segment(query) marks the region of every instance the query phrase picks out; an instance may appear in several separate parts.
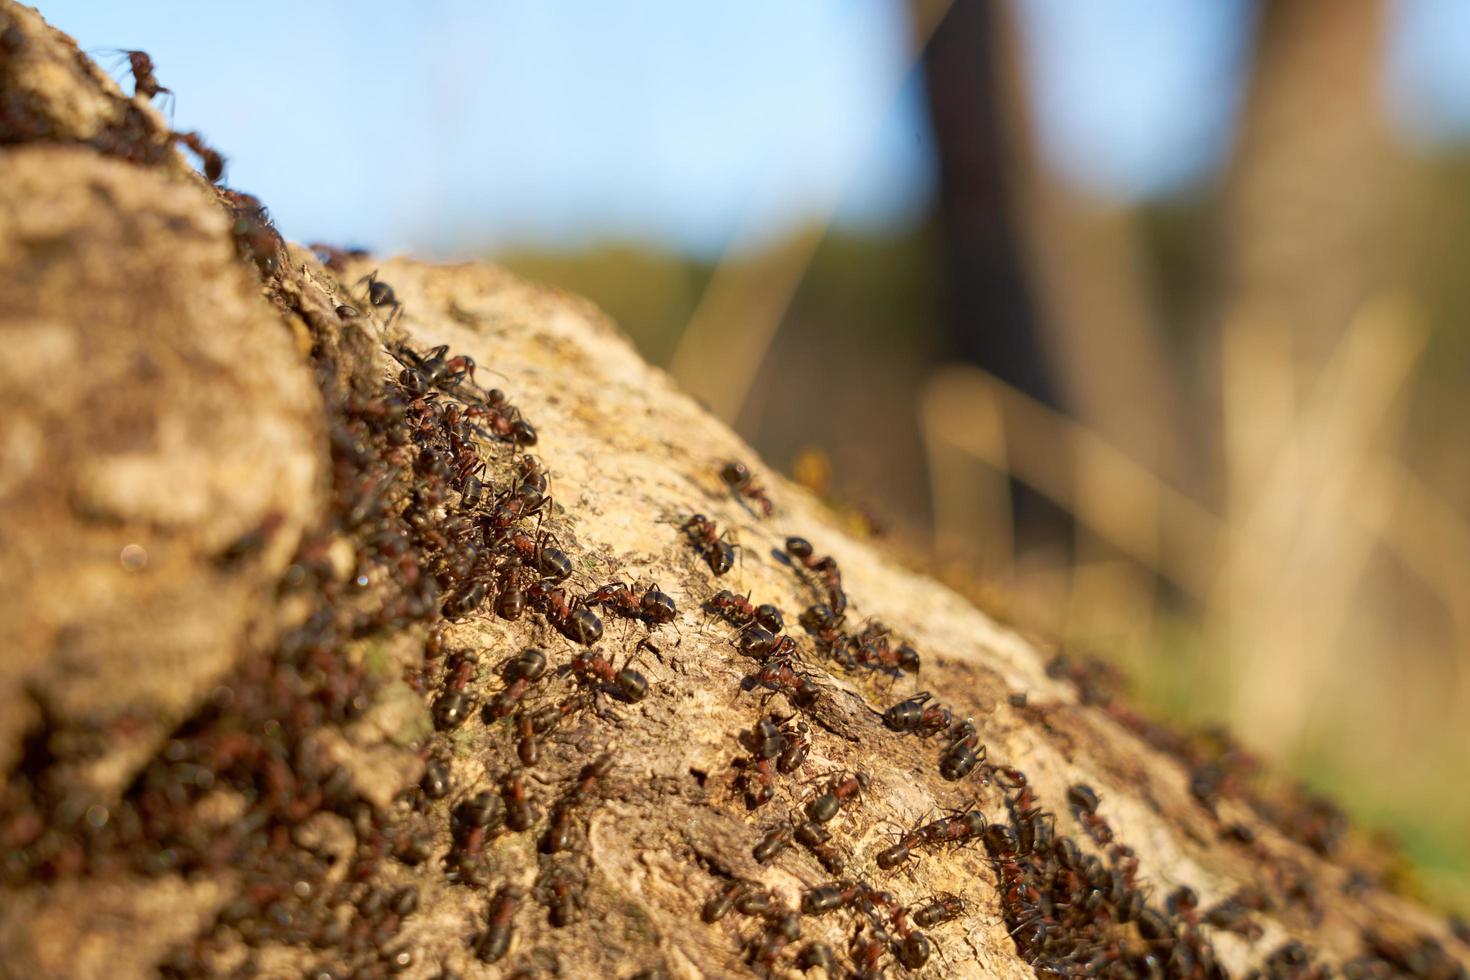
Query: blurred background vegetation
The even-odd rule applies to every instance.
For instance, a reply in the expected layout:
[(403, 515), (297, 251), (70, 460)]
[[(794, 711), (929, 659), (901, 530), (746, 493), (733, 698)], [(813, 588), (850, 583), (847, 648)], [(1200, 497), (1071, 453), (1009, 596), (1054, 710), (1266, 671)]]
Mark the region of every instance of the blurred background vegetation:
[(973, 593), (1008, 621), (1126, 665), (1141, 703), (1167, 719), (1227, 722), (1243, 740), (1400, 841), (1426, 897), (1470, 912), (1470, 439), (1470, 279), (1459, 271), (1470, 248), (1470, 5), (1455, 0), (983, 2), (833, 2), (710, 11), (669, 3), (593, 11), (577, 4), (437, 4), (406, 24), (389, 4), (258, 7), (254, 21), (184, 5), (122, 11), (103, 3), (42, 3), (42, 12), (86, 46), (147, 47), (178, 98), (179, 128), (201, 127), (232, 159), (227, 180), (270, 203), (287, 236), (443, 257), (483, 257), (597, 301), (662, 366), (780, 467)]

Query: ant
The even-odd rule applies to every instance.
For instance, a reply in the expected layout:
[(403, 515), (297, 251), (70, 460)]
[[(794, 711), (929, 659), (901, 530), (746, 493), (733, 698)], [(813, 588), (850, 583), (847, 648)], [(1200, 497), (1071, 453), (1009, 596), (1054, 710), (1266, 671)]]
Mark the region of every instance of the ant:
[(504, 690), (491, 701), (486, 710), (487, 720), (496, 720), (509, 716), (520, 702), (530, 684), (539, 679), (545, 672), (547, 665), (545, 654), (537, 648), (527, 648), (506, 664), (502, 674), (508, 683)]
[(722, 590), (706, 601), (706, 609), (723, 619), (731, 625), (742, 629), (756, 624), (774, 635), (784, 630), (784, 616), (777, 606), (768, 603), (756, 606), (751, 603), (748, 595), (740, 596), (728, 590)]
[(1067, 789), (1067, 798), (1075, 816), (1087, 834), (1101, 846), (1105, 847), (1112, 842), (1113, 834), (1109, 823), (1097, 812), (1100, 802), (1096, 792), (1090, 787), (1084, 784), (1074, 784)]
[(560, 588), (548, 590), (538, 583), (531, 586), (527, 591), (529, 597), (544, 613), (553, 626), (564, 636), (576, 643), (589, 647), (601, 638), (603, 631), (601, 619), (579, 600), (568, 601), (566, 590)]
[(435, 700), (432, 711), (436, 727), (442, 731), (452, 730), (462, 724), (471, 712), (470, 698), (464, 691), (475, 672), (477, 660), (473, 654), (466, 652), (456, 654), (446, 679), (443, 693)]
[(513, 933), (513, 920), (525, 896), (524, 888), (509, 883), (500, 889), (490, 908), (488, 928), (475, 944), (474, 952), (483, 963), (494, 963), (501, 959), (509, 949)]
[(749, 954), (752, 963), (760, 965), (768, 970), (774, 967), (785, 947), (800, 936), (800, 922), (798, 916), (788, 910), (779, 917), (772, 917), (768, 927), (757, 942), (752, 942)]
[(637, 703), (647, 696), (649, 686), (647, 681), (641, 673), (628, 667), (616, 670), (610, 661), (593, 652), (588, 651), (580, 654), (571, 661), (570, 668), (580, 681), (586, 684), (595, 684), (626, 703)]
[(734, 559), (734, 547), (718, 531), (717, 524), (702, 514), (693, 514), (681, 527), (693, 548), (701, 555), (715, 576), (723, 575), (733, 567)]
[(375, 270), (358, 281), (358, 285), (368, 283), (368, 297), (372, 306), (376, 308), (391, 307), (392, 311), (385, 322), (385, 326), (390, 325), (402, 313), (402, 305), (398, 299), (392, 287), (387, 283), (378, 279), (378, 272)]
[(271, 275), (275, 273), (285, 252), (284, 240), (274, 225), (266, 208), (256, 197), (224, 188), (222, 192), (233, 217), (231, 231), (238, 253), (254, 262), (262, 275)]
[(841, 874), (845, 867), (845, 859), (841, 852), (830, 842), (831, 834), (821, 824), (812, 820), (808, 820), (796, 828), (796, 840), (811, 853), (830, 874)]
[(760, 504), (763, 517), (770, 518), (774, 512), (774, 506), (764, 489), (755, 483), (748, 467), (743, 463), (736, 461), (725, 462), (720, 471), (721, 478), (737, 495)]
[[(172, 90), (159, 84), (155, 74), (155, 65), (150, 55), (144, 51), (128, 49), (100, 49), (98, 53), (105, 52), (122, 55), (128, 63), (134, 79), (134, 98), (141, 97), (150, 100), (161, 94), (167, 96), (168, 114), (172, 117), (174, 97)], [(113, 67), (114, 72), (122, 62), (116, 62)]]
[(677, 608), (674, 600), (655, 586), (650, 587), (640, 598), (625, 583), (615, 582), (604, 586), (587, 595), (582, 601), (585, 606), (600, 605), (618, 616), (643, 622), (651, 626), (669, 623), (677, 616)]
[(572, 828), (575, 809), (590, 799), (593, 787), (603, 779), (611, 769), (614, 760), (612, 754), (605, 754), (582, 768), (577, 783), (553, 809), (549, 828), (542, 844), (542, 850), (549, 854), (570, 849), (572, 841)]
[(586, 886), (582, 875), (569, 866), (561, 865), (549, 868), (537, 883), (536, 894), (538, 899), (549, 907), (549, 923), (555, 928), (561, 928), (578, 923), (580, 918), (582, 905), (581, 891)]
[(894, 732), (913, 733), (925, 739), (951, 728), (954, 723), (952, 710), (941, 704), (929, 705), (934, 696), (926, 691), (916, 694), (886, 709), (883, 716), (885, 726)]
[(840, 570), (835, 560), (829, 556), (816, 557), (812, 543), (803, 537), (793, 536), (786, 539), (785, 549), (788, 556), (800, 562), (806, 570), (818, 573), (827, 596), (827, 603), (835, 617), (840, 618), (847, 610), (847, 596), (843, 589)]
[(844, 801), (858, 796), (869, 788), (869, 780), (865, 774), (858, 772), (833, 780), (828, 786), (824, 793), (814, 798), (807, 804), (805, 812), (812, 821), (818, 823), (825, 823), (835, 818)]
[(485, 790), (455, 807), (451, 816), (454, 844), (448, 860), (460, 879), (474, 885), (478, 877), (473, 870), (473, 863), (481, 854), (489, 827), (502, 818), (501, 800), (491, 791)]
[(794, 828), (783, 824), (768, 832), (755, 846), (752, 851), (753, 858), (760, 864), (767, 864), (793, 843)]
[(704, 922), (712, 924), (725, 917), (731, 909), (741, 902), (745, 896), (756, 890), (754, 885), (749, 882), (741, 880), (734, 880), (728, 882), (705, 903), (701, 912), (701, 917)]
[(764, 687), (785, 694), (796, 707), (806, 707), (816, 702), (819, 693), (818, 688), (806, 677), (798, 673), (793, 667), (794, 661), (789, 658), (771, 658), (749, 680)]
[(965, 903), (961, 898), (951, 893), (941, 893), (936, 895), (925, 905), (912, 914), (914, 925), (928, 928), (951, 920), (964, 913)]
[(202, 171), (209, 181), (216, 184), (222, 179), (225, 167), (225, 158), (218, 152), (206, 144), (199, 133), (191, 131), (189, 132), (173, 132), (170, 137), (175, 141), (182, 143), (200, 159)]
[(528, 797), (523, 780), (518, 774), (508, 777), (503, 786), (503, 796), (505, 804), (505, 822), (507, 827), (514, 831), (519, 832), (529, 829), (535, 822), (538, 816), (536, 809)]
[(971, 734), (954, 741), (945, 751), (940, 758), (940, 775), (948, 781), (958, 781), (971, 773), (986, 757), (986, 747), (978, 743), (978, 735)]

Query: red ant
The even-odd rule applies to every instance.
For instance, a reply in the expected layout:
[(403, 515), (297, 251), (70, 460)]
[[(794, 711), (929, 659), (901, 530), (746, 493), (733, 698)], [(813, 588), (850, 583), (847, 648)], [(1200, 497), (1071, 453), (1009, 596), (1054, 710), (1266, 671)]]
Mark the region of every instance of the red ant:
[(170, 138), (183, 144), (199, 157), (202, 171), (210, 183), (219, 183), (224, 173), (225, 159), (222, 155), (206, 144), (199, 132), (173, 132)]
[(818, 688), (807, 678), (798, 673), (793, 667), (793, 661), (788, 658), (773, 658), (762, 666), (752, 678), (753, 682), (786, 695), (797, 707), (805, 707), (814, 703), (819, 693)]
[(502, 809), (500, 799), (491, 791), (485, 790), (455, 807), (452, 816), (452, 827), (454, 834), (454, 846), (449, 857), (457, 879), (470, 884), (478, 884), (480, 878), (475, 869), (475, 863), (482, 851), (489, 827), (501, 818)]
[(888, 708), (884, 713), (884, 725), (893, 731), (918, 734), (921, 738), (927, 738), (951, 728), (954, 723), (952, 710), (941, 704), (930, 705), (933, 695), (926, 691), (916, 694)]
[(764, 489), (756, 484), (748, 467), (744, 464), (737, 461), (729, 461), (722, 466), (720, 472), (721, 478), (736, 494), (759, 504), (764, 517), (769, 518), (774, 514), (774, 506)]
[(673, 599), (658, 589), (656, 585), (651, 587), (640, 597), (624, 583), (618, 582), (606, 585), (587, 595), (582, 601), (587, 606), (601, 605), (616, 615), (629, 619), (637, 620), (653, 626), (671, 622), (678, 613)]
[(829, 556), (816, 557), (812, 543), (804, 538), (793, 536), (786, 539), (785, 548), (788, 555), (801, 563), (804, 568), (817, 573), (821, 580), (830, 607), (835, 617), (839, 618), (846, 613), (847, 597), (843, 590), (840, 570), (835, 560)]
[(1113, 836), (1110, 826), (1106, 819), (1096, 812), (1100, 803), (1098, 796), (1092, 788), (1084, 784), (1076, 784), (1068, 788), (1067, 798), (1075, 816), (1087, 834), (1101, 846), (1105, 847), (1112, 842)]
[(647, 696), (649, 684), (641, 673), (628, 667), (616, 669), (611, 662), (591, 651), (580, 654), (571, 661), (570, 668), (580, 681), (587, 684), (597, 684), (602, 690), (608, 690), (617, 698), (627, 703), (635, 703)]
[(743, 789), (748, 807), (752, 809), (758, 808), (771, 800), (774, 794), (774, 776), (776, 767), (774, 759), (769, 757), (759, 757), (752, 760), (744, 761), (740, 763), (746, 767), (739, 780), (739, 785)]
[(612, 754), (605, 754), (594, 761), (584, 766), (579, 775), (577, 783), (553, 809), (551, 823), (541, 849), (547, 853), (555, 853), (570, 849), (572, 838), (572, 819), (576, 807), (585, 803), (591, 798), (593, 787), (604, 778), (612, 768), (613, 758)]
[(717, 525), (703, 514), (693, 514), (681, 527), (693, 548), (702, 556), (713, 573), (717, 576), (725, 574), (734, 566), (734, 547), (718, 531)]
[[(121, 49), (99, 49), (98, 53), (107, 52), (124, 56), (134, 77), (134, 96), (150, 100), (161, 94), (167, 96), (168, 112), (172, 117), (174, 94), (170, 89), (159, 84), (155, 74), (155, 66), (150, 55), (141, 50)], [(116, 62), (113, 67), (114, 72), (121, 62)]]
[(513, 920), (525, 895), (524, 890), (519, 886), (511, 884), (502, 887), (491, 906), (487, 931), (477, 940), (474, 949), (476, 956), (485, 963), (494, 963), (503, 957), (509, 948), (513, 932)]
[(603, 627), (600, 618), (578, 600), (570, 602), (565, 589), (545, 589), (539, 582), (527, 589), (527, 597), (540, 608), (554, 627), (567, 638), (584, 646), (591, 646), (602, 637)]
[(828, 786), (825, 792), (809, 802), (805, 811), (809, 819), (818, 823), (825, 823), (834, 818), (844, 801), (858, 796), (868, 788), (869, 781), (866, 775), (860, 772), (847, 775), (834, 780)]

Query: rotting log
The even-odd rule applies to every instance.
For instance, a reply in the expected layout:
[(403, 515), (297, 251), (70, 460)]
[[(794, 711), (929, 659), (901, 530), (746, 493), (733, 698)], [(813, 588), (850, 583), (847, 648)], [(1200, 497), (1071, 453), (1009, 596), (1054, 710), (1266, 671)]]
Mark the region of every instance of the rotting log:
[[(256, 201), (210, 185), (182, 162), (160, 116), (118, 87), (30, 9), (0, 0), (0, 554), (0, 973), (9, 976), (791, 976), (829, 946), (837, 971), (929, 976), (1302, 974), (1346, 964), (1360, 975), (1464, 976), (1465, 944), (1443, 919), (1392, 890), (1392, 865), (1319, 800), (1265, 788), (1227, 738), (1175, 735), (1130, 713), (1104, 670), (1004, 630), (958, 595), (845, 532), (813, 497), (787, 483), (654, 368), (589, 304), (482, 264), (442, 267), (308, 250), (281, 243)], [(747, 463), (764, 499), (721, 474), (728, 461)], [(756, 605), (781, 608), (785, 629), (755, 632)]]

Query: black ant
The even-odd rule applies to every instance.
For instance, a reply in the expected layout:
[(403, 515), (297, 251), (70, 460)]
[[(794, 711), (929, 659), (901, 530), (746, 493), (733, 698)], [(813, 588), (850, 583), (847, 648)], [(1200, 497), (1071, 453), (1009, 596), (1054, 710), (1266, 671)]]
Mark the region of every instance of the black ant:
[(358, 281), (358, 285), (368, 283), (368, 299), (373, 307), (378, 308), (391, 307), (392, 311), (385, 322), (385, 326), (389, 325), (401, 314), (402, 304), (397, 298), (393, 288), (387, 283), (378, 279), (378, 272), (375, 270)]
[(738, 495), (759, 504), (764, 517), (769, 518), (774, 514), (774, 506), (764, 489), (755, 483), (748, 467), (737, 460), (724, 463), (720, 471), (721, 479)]

